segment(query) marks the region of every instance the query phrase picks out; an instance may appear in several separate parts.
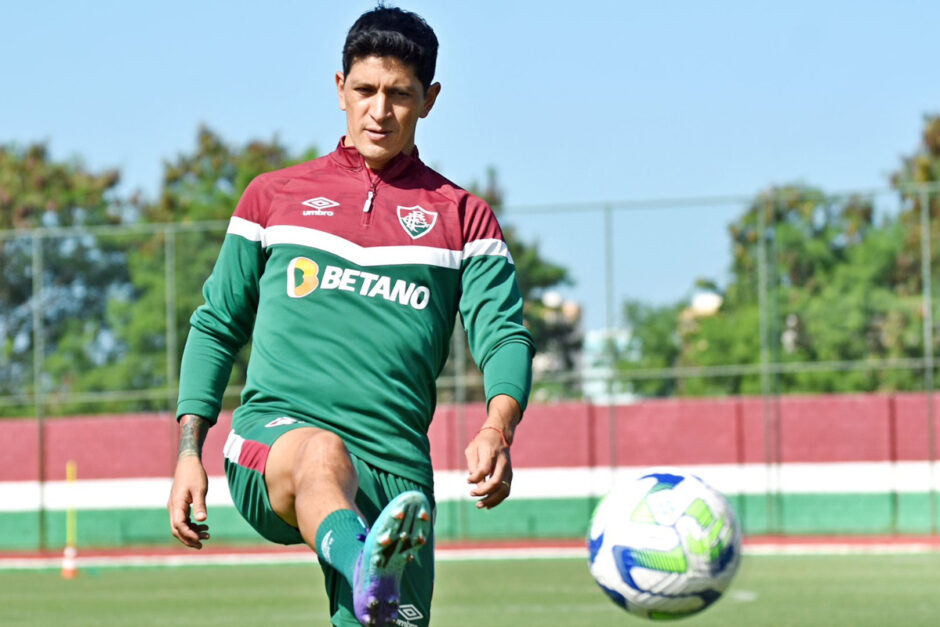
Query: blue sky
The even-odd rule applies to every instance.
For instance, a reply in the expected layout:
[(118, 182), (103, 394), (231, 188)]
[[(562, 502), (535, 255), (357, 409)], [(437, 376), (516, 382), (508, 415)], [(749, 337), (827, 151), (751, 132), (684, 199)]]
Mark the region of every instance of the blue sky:
[[(588, 327), (603, 324), (602, 223), (597, 214), (513, 216), (512, 206), (728, 194), (752, 194), (772, 184), (803, 180), (831, 191), (885, 186), (889, 173), (917, 146), (924, 113), (940, 113), (940, 70), (937, 63), (936, 25), (940, 23), (940, 2), (584, 2), (573, 3), (416, 0), (398, 5), (422, 13), (441, 39), (437, 79), (444, 85), (439, 104), (417, 132), (422, 158), (459, 184), (482, 178), (490, 164), (499, 170), (510, 208), (507, 218), (525, 236), (539, 241), (545, 254), (570, 267), (578, 283), (565, 292), (585, 304)], [(332, 149), (345, 127), (332, 84), (346, 30), (369, 2), (167, 2), (17, 2), (4, 5), (0, 43), (0, 143), (47, 141), (55, 157), (81, 156), (93, 168), (120, 167), (126, 189), (157, 190), (163, 160), (193, 148), (196, 129), (204, 121), (232, 143), (277, 136), (292, 148)], [(696, 211), (650, 210), (616, 215), (615, 283), (617, 296), (664, 302), (687, 296), (692, 279), (701, 275), (721, 277), (728, 260), (725, 226), (742, 208), (733, 206)]]

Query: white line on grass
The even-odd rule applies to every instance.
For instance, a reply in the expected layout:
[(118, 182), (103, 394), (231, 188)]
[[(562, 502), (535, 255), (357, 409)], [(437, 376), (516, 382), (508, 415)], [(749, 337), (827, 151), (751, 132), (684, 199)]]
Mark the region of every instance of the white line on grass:
[(845, 543), (793, 544), (782, 543), (778, 544), (760, 544), (744, 547), (744, 553), (750, 555), (804, 556), (809, 555), (874, 555), (897, 554), (920, 554), (940, 551), (940, 545), (925, 543)]
[[(76, 564), (79, 569), (123, 567), (162, 567), (264, 565), (317, 563), (316, 556), (312, 552), (243, 553), (192, 555), (128, 555), (77, 557)], [(886, 543), (882, 544), (860, 543), (856, 544), (846, 543), (757, 544), (743, 547), (745, 555), (774, 556), (896, 554), (920, 554), (940, 551), (940, 546), (927, 543)], [(522, 547), (516, 548), (454, 549), (437, 549), (435, 559), (442, 562), (459, 561), (529, 559), (587, 559), (586, 549), (579, 547)], [(28, 557), (0, 558), (0, 570), (39, 570), (58, 569), (62, 567), (62, 557)]]

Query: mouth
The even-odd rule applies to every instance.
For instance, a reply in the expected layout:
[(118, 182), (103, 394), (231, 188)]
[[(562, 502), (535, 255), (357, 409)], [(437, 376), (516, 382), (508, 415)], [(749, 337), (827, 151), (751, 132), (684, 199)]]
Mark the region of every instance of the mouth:
[(388, 130), (376, 129), (370, 129), (366, 128), (368, 129), (364, 129), (364, 135), (373, 141), (381, 141), (385, 139), (391, 135), (392, 131)]

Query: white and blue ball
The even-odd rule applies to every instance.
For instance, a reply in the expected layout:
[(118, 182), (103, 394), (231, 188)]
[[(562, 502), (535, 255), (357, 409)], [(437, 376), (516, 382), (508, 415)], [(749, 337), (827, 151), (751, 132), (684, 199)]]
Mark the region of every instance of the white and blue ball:
[(593, 514), (588, 541), (591, 573), (597, 583), (617, 605), (636, 615), (651, 619), (673, 619), (697, 613), (713, 604), (728, 587), (739, 566), (741, 534), (738, 522), (726, 499), (718, 492), (696, 477), (679, 471), (650, 472), (638, 479), (617, 485), (599, 504)]

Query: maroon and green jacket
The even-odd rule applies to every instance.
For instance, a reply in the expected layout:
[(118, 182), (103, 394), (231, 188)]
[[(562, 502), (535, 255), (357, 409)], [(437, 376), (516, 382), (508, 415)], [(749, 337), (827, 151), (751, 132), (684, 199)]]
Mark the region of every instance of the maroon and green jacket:
[(492, 209), (483, 201), (450, 182), (421, 162), (415, 149), (411, 155), (400, 154), (379, 171), (369, 169), (356, 149), (341, 142), (334, 152), (312, 161), (261, 175), (248, 186), (231, 219), (216, 265), (203, 288), (205, 303), (194, 312), (182, 362), (178, 415), (195, 414), (215, 422), (236, 352), (251, 340), (251, 354), (239, 411), (312, 418), (342, 435), (351, 452), (373, 465), (431, 487), (433, 483), (427, 433), (436, 405), (436, 380), (446, 360), (457, 313), (461, 314), (473, 357), (483, 372), (486, 398), (507, 393), (525, 407), (531, 384), (532, 337), (522, 324), (523, 306), (512, 259)]

